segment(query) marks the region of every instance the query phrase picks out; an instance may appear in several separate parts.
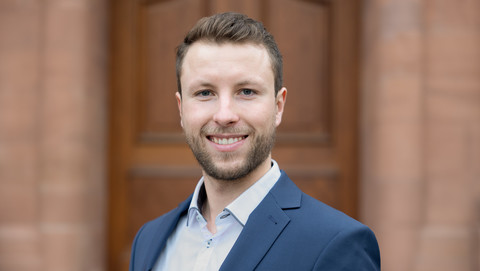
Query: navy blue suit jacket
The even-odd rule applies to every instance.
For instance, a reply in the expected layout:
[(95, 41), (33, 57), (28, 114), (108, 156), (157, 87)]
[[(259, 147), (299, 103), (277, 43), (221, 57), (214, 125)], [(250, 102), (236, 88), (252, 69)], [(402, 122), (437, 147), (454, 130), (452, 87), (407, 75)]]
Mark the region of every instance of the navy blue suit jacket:
[[(285, 270), (302, 271), (300, 270), (350, 270), (354, 271), (371, 270), (380, 270), (380, 255), (378, 245), (374, 234), (368, 227), (338, 211), (303, 193), (289, 178), (282, 170), (282, 175), (275, 185), (258, 206), (251, 214), (239, 237), (219, 270), (229, 271), (272, 270), (278, 271)], [(151, 270), (165, 245), (168, 238), (177, 225), (179, 218), (187, 212), (191, 197), (175, 209), (164, 215), (145, 224), (139, 231), (133, 243), (130, 266), (130, 271), (144, 271)]]

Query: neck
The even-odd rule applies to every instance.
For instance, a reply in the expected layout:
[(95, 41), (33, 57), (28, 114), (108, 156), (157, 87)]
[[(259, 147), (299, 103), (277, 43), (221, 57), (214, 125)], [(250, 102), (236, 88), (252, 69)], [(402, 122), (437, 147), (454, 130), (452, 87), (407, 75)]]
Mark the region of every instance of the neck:
[(241, 179), (229, 181), (216, 179), (209, 176), (204, 173), (204, 181), (207, 198), (202, 209), (203, 215), (207, 221), (207, 227), (211, 233), (216, 233), (215, 219), (225, 208), (246, 190), (268, 172), (271, 166), (271, 158), (268, 158), (253, 171), (245, 177)]

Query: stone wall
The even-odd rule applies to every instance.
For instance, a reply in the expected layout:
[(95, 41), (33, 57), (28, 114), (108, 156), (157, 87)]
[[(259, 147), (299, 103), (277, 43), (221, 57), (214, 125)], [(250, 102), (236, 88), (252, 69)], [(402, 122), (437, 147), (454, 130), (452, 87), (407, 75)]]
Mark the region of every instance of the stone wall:
[(362, 208), (363, 220), (373, 227), (379, 239), (382, 253), (383, 270), (389, 271), (420, 270), (479, 270), (479, 254), (480, 146), (480, 2), (468, 0), (451, 1), (445, 0), (372, 0), (365, 1), (364, 18), (363, 70), (362, 179)]
[(4, 0), (0, 2), (0, 270), (104, 270), (106, 206), (106, 149), (107, 37), (107, 1), (90, 0), (82, 1), (60, 0), (30, 1)]
[(479, 255), (480, 189), (480, 1), (438, 1), (425, 1), (424, 13), (425, 29), (425, 105), (425, 136), (424, 140), (425, 158), (424, 170), (425, 174), (423, 217), (419, 238), (419, 244), (414, 270), (479, 270)]

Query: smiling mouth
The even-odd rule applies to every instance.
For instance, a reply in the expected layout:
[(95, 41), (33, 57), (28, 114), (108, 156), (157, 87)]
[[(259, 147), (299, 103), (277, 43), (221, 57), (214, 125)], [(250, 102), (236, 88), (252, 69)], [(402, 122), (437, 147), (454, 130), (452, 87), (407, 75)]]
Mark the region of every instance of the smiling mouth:
[(238, 142), (247, 138), (247, 136), (243, 136), (224, 138), (223, 136), (222, 138), (213, 136), (207, 136), (208, 140), (217, 144), (222, 145), (227, 145), (232, 144)]

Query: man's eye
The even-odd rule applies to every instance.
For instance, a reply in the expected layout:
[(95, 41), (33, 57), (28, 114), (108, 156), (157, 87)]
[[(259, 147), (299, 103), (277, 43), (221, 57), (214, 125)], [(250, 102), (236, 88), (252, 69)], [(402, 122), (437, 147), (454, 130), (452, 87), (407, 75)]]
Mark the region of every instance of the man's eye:
[(199, 92), (198, 93), (199, 96), (206, 97), (211, 95), (211, 91), (208, 90), (204, 90)]
[(241, 93), (244, 95), (249, 96), (253, 95), (254, 93), (254, 91), (250, 89), (242, 89)]

